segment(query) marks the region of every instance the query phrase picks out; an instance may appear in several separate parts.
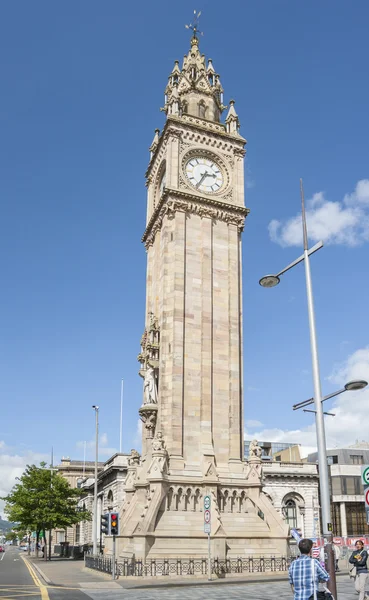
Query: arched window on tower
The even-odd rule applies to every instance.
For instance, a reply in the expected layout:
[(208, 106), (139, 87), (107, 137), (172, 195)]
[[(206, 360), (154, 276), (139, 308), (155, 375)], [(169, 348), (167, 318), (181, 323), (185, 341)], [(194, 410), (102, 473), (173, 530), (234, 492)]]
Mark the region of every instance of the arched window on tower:
[(203, 100), (201, 100), (198, 105), (198, 116), (201, 118), (206, 118), (206, 108), (205, 104)]
[(211, 72), (208, 76), (208, 79), (211, 86), (215, 85), (214, 84), (214, 78), (212, 73)]
[(283, 514), (290, 528), (297, 528), (297, 511), (296, 504), (295, 500), (294, 500), (290, 498), (284, 502), (283, 510)]

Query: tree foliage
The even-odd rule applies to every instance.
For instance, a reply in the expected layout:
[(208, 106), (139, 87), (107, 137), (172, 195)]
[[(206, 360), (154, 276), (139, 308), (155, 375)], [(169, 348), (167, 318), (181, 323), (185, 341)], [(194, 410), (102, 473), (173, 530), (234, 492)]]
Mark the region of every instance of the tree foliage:
[(19, 539), (21, 539), (25, 536), (15, 531), (10, 531), (6, 533), (5, 538), (6, 541), (16, 542)]
[(57, 528), (63, 529), (83, 520), (91, 520), (91, 512), (80, 510), (77, 505), (82, 491), (71, 487), (65, 478), (46, 467), (46, 463), (41, 463), (39, 468), (35, 465), (27, 466), (19, 481), (7, 496), (2, 499), (6, 502), (5, 511), (8, 515), (10, 520), (17, 523), (17, 530), (36, 531), (37, 537), (40, 531)]

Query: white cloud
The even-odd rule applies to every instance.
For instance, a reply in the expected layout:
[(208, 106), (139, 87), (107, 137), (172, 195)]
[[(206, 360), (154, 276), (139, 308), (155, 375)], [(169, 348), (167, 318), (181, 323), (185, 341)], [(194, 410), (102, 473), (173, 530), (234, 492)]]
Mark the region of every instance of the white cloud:
[[(342, 201), (333, 201), (327, 200), (323, 192), (315, 193), (311, 199), (307, 201), (307, 208), (306, 212), (308, 233), (309, 239), (315, 243), (321, 240), (329, 244), (340, 244), (350, 246), (357, 246), (369, 240), (369, 179), (364, 179), (357, 182), (354, 192), (345, 195)], [(285, 221), (273, 220), (269, 223), (268, 229), (271, 240), (282, 246), (302, 246), (302, 234), (301, 213)]]
[[(50, 456), (37, 453), (30, 451), (23, 455), (14, 454), (10, 454), (10, 450), (6, 448), (5, 443), (1, 441), (0, 446), (2, 450), (0, 453), (0, 497), (5, 497), (16, 483), (16, 477), (20, 477), (24, 471), (27, 464), (34, 464), (39, 465), (40, 462), (44, 461), (48, 463), (50, 462)], [(0, 499), (0, 514), (3, 514), (5, 502)]]
[(249, 419), (251, 420), (246, 420), (245, 424), (247, 428), (262, 427), (263, 425), (263, 423), (257, 420)]
[[(346, 447), (358, 441), (368, 440), (369, 436), (366, 425), (369, 421), (369, 387), (357, 392), (346, 392), (327, 402), (325, 408), (334, 413), (336, 417), (325, 417), (327, 448)], [(250, 439), (254, 438), (265, 441), (293, 442), (301, 444), (303, 457), (316, 449), (316, 442), (315, 423), (303, 428), (295, 430), (279, 429), (266, 429), (254, 431), (246, 431), (245, 435)], [(333, 369), (332, 373), (327, 379), (341, 389), (349, 380), (361, 379), (369, 381), (369, 346), (354, 352), (342, 363), (336, 365)], [(302, 418), (305, 413), (301, 413)]]
[[(106, 433), (102, 433), (99, 438), (99, 443), (98, 452), (100, 456), (109, 457), (115, 454), (118, 450), (114, 447), (108, 447), (108, 437)], [(86, 449), (86, 458), (90, 457), (95, 455), (95, 438), (88, 441), (76, 441), (76, 447), (80, 449)]]

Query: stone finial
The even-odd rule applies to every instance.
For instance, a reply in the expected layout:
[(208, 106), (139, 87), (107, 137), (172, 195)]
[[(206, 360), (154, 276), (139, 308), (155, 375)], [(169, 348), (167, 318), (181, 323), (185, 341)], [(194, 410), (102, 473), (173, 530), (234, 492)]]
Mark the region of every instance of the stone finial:
[(227, 116), (225, 120), (226, 125), (228, 134), (229, 133), (238, 133), (239, 127), (240, 125), (238, 116), (234, 107), (235, 103), (234, 100), (230, 100), (229, 104), (229, 108)]
[(176, 74), (180, 75), (181, 72), (179, 66), (179, 61), (177, 60), (175, 60), (174, 68), (173, 69), (171, 75), (175, 76)]
[(210, 57), (208, 60), (207, 73), (214, 73), (215, 75), (215, 70), (213, 66), (212, 60)]
[(159, 141), (159, 139), (160, 129), (155, 129), (155, 134), (151, 145), (149, 148), (150, 153), (150, 157), (151, 159), (158, 145)]

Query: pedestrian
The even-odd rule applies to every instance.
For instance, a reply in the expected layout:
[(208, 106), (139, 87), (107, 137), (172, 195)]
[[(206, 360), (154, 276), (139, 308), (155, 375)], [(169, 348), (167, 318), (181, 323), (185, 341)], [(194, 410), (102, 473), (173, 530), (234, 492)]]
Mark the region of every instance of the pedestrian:
[[(322, 567), (329, 571), (328, 566), (328, 557), (324, 547), (322, 547), (319, 554), (319, 560)], [(339, 570), (338, 562), (340, 558), (341, 554), (340, 548), (333, 542), (332, 543), (332, 547), (334, 555), (335, 567), (335, 571), (338, 572)]]
[(314, 587), (317, 591), (319, 582), (328, 582), (329, 576), (325, 569), (320, 564), (318, 560), (312, 558), (312, 552), (313, 544), (312, 540), (304, 538), (300, 541), (298, 545), (301, 555), (293, 561), (289, 569), (289, 579), (294, 595), (294, 600), (309, 600), (314, 594)]
[(349, 559), (349, 563), (353, 565), (356, 570), (354, 582), (355, 582), (355, 589), (359, 596), (359, 600), (363, 600), (368, 597), (365, 592), (365, 588), (368, 576), (368, 569), (367, 565), (368, 553), (364, 548), (364, 544), (361, 540), (357, 540), (355, 544), (355, 549), (351, 555)]
[(340, 547), (333, 542), (333, 547), (335, 559), (335, 569), (337, 573), (339, 571), (339, 567), (338, 562), (341, 556), (341, 552)]

